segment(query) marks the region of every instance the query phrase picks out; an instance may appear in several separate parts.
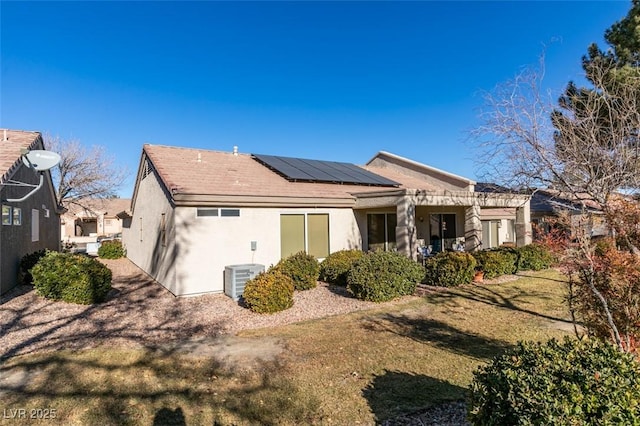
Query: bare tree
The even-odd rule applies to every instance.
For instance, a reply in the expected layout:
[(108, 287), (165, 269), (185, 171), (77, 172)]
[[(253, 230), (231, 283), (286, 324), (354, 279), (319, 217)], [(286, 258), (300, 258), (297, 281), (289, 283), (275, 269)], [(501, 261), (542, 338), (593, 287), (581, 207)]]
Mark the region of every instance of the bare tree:
[(72, 204), (83, 206), (83, 200), (99, 198), (111, 198), (116, 196), (118, 190), (122, 185), (126, 177), (127, 173), (125, 168), (117, 165), (102, 146), (92, 146), (89, 150), (79, 141), (74, 139), (66, 140), (57, 137), (45, 136), (45, 145), (47, 149), (58, 153), (61, 157), (61, 162), (51, 171), (58, 203), (66, 208)]
[(556, 159), (553, 138), (554, 130), (550, 118), (554, 109), (552, 95), (542, 89), (544, 77), (544, 57), (540, 57), (539, 67), (526, 67), (512, 79), (497, 86), (493, 91), (484, 93), (484, 104), (479, 116), (482, 124), (471, 132), (471, 140), (477, 150), (476, 161), (478, 173), (484, 180), (491, 181), (508, 187), (524, 189), (549, 186), (557, 180), (561, 166)]

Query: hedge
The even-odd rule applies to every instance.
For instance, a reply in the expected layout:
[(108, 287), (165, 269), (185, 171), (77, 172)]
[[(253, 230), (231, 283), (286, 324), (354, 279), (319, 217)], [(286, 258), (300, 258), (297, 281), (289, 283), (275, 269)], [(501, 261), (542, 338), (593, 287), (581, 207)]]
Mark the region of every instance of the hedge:
[(85, 304), (99, 303), (104, 301), (111, 288), (112, 274), (108, 268), (97, 260), (83, 255), (55, 252), (49, 251), (31, 270), (34, 285), (38, 294), (48, 299), (65, 301), (70, 303)]
[(469, 409), (469, 420), (475, 425), (601, 425), (609, 424), (640, 425), (640, 365), (633, 355), (621, 351), (612, 345), (597, 339), (581, 340), (565, 338), (563, 342), (552, 340), (546, 343), (520, 342), (515, 348), (496, 358), (489, 364), (476, 371), (471, 386)]
[(387, 301), (401, 296), (414, 294), (417, 283), (424, 278), (424, 268), (413, 260), (395, 252), (384, 252), (380, 251), (366, 254), (354, 263), (347, 276), (347, 288), (358, 299), (377, 302)]
[(442, 252), (430, 258), (425, 262), (425, 274), (424, 283), (429, 285), (447, 287), (453, 287), (472, 282), (476, 265), (476, 259), (470, 254), (466, 252)]

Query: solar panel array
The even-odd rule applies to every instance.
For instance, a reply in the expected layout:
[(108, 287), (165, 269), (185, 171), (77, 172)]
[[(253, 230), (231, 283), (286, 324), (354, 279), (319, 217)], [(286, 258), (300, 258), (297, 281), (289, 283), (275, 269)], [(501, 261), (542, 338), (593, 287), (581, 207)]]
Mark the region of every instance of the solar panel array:
[(266, 166), (280, 174), (288, 180), (293, 181), (322, 182), (382, 186), (399, 186), (399, 183), (386, 178), (366, 170), (353, 164), (340, 162), (313, 160), (288, 157), (252, 154), (255, 159)]

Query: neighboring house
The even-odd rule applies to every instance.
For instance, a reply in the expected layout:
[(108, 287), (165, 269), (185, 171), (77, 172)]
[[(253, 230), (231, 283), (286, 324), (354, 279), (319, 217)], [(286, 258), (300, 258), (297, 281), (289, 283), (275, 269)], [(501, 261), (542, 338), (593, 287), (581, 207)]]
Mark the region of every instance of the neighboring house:
[(0, 295), (18, 285), (17, 277), (20, 259), (25, 255), (43, 249), (60, 250), (60, 211), (57, 205), (54, 190), (49, 171), (43, 172), (43, 185), (29, 197), (22, 201), (7, 201), (14, 199), (20, 199), (30, 192), (32, 188), (20, 184), (37, 185), (41, 179), (35, 171), (24, 164), (21, 155), (29, 150), (44, 150), (43, 138), (40, 133), (14, 130), (0, 130), (0, 193), (2, 213), (2, 223), (0, 227)]
[(332, 252), (344, 249), (375, 250), (395, 250), (415, 259), (420, 245), (431, 245), (434, 251), (449, 250), (461, 245), (468, 251), (480, 248), (482, 228), (481, 216), (484, 208), (512, 208), (517, 245), (530, 243), (529, 198), (515, 194), (474, 193), (475, 182), (390, 153), (379, 152), (364, 166), (358, 167), (351, 164), (225, 152), (152, 145), (144, 145), (133, 196), (131, 226), (123, 230), (123, 241), (131, 260), (176, 295), (187, 295), (223, 291), (225, 265), (256, 263), (268, 266), (293, 253), (304, 250), (320, 259)]
[(130, 219), (129, 211), (131, 200), (118, 198), (100, 199), (84, 199), (80, 200), (76, 203), (69, 204), (68, 209), (62, 216), (61, 229), (61, 233), (63, 242), (71, 242), (81, 239), (77, 237), (92, 237), (105, 236), (110, 237), (122, 233), (123, 226), (127, 226)]
[(579, 200), (572, 196), (550, 189), (535, 191), (531, 199), (531, 220), (534, 225), (534, 233), (539, 232), (549, 232), (550, 228), (555, 225), (555, 220), (562, 211), (568, 213), (571, 222), (571, 226), (574, 230), (581, 228), (592, 237), (601, 237), (611, 234), (605, 220), (602, 210), (596, 202), (589, 200)]

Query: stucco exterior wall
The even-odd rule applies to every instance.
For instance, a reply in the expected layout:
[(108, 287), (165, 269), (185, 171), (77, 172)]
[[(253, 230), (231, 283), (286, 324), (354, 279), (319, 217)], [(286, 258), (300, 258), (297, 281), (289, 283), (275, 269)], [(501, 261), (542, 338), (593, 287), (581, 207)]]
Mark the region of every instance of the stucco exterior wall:
[[(224, 291), (224, 266), (251, 263), (263, 264), (267, 268), (280, 260), (280, 214), (329, 213), (329, 236), (330, 252), (353, 248), (360, 249), (363, 243), (353, 210), (346, 208), (309, 209), (303, 208), (253, 208), (231, 207), (240, 209), (240, 217), (224, 217), (218, 216), (196, 217), (196, 207), (176, 207), (176, 241), (179, 248), (180, 256), (176, 271), (176, 284), (171, 290), (174, 294), (185, 295)], [(251, 241), (256, 241), (256, 251), (251, 250)]]
[[(167, 196), (163, 190), (155, 173), (151, 173), (139, 182), (137, 200), (131, 221), (130, 226), (123, 228), (123, 244), (127, 252), (127, 257), (144, 271), (170, 290), (175, 289), (176, 283), (176, 267), (180, 254), (175, 242), (174, 211)], [(164, 219), (164, 238), (161, 226)]]
[[(27, 254), (44, 249), (59, 250), (60, 246), (60, 217), (56, 212), (56, 206), (48, 172), (45, 176), (44, 185), (27, 200), (17, 203), (2, 201), (2, 205), (20, 208), (22, 215), (21, 225), (0, 225), (0, 294), (5, 293), (18, 284), (17, 277), (20, 259)], [(36, 184), (40, 178), (31, 170), (22, 165), (11, 178), (14, 180)], [(0, 197), (3, 201), (9, 198), (20, 198), (28, 192), (25, 188), (18, 188), (4, 185), (0, 191)], [(32, 234), (33, 219), (37, 219), (37, 241), (33, 241)]]

